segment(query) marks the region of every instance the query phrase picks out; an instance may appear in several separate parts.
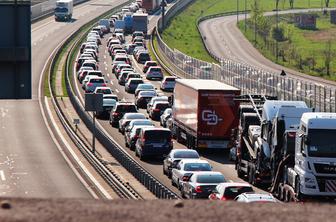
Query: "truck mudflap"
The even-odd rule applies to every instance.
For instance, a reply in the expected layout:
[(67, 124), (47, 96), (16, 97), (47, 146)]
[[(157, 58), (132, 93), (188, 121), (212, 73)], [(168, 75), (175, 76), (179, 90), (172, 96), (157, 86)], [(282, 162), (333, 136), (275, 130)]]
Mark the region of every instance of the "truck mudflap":
[(199, 139), (198, 142), (197, 147), (202, 149), (203, 148), (220, 149), (228, 149), (229, 140), (205, 140)]

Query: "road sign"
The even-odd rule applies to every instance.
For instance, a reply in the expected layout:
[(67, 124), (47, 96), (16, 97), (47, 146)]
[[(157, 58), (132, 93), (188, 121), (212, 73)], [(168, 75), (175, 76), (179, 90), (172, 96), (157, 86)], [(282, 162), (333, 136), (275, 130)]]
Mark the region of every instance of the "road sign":
[(85, 111), (91, 111), (96, 112), (103, 111), (103, 94), (99, 93), (95, 94), (91, 93), (85, 93)]

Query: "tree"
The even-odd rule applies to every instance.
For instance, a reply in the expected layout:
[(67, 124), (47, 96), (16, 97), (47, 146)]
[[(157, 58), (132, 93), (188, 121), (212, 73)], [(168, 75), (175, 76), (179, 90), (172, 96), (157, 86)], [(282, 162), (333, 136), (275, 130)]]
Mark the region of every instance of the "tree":
[(258, 25), (259, 21), (263, 16), (263, 11), (260, 5), (260, 0), (253, 0), (252, 4), (251, 5), (251, 20), (254, 26), (255, 38), (255, 44), (256, 42), (256, 34), (258, 29), (259, 29)]
[(330, 0), (325, 0), (325, 5), (328, 9), (330, 1)]
[(332, 48), (332, 44), (331, 40), (329, 40), (326, 42), (326, 46), (324, 50), (323, 51), (324, 61), (326, 73), (329, 77), (330, 74), (330, 70), (332, 59), (335, 53), (333, 52)]
[(293, 9), (294, 7), (294, 0), (289, 0), (290, 8)]

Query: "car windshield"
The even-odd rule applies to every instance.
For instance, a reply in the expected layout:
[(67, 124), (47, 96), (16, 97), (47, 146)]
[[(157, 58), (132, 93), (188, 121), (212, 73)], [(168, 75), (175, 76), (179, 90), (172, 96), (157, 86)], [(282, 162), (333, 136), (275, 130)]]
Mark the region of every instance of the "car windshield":
[(144, 97), (153, 97), (157, 94), (153, 91), (143, 91), (139, 93), (139, 96)]
[(199, 157), (198, 153), (193, 151), (178, 151), (174, 153), (174, 158), (194, 158), (198, 159)]
[(169, 131), (157, 130), (150, 130), (145, 132), (145, 139), (152, 142), (165, 143), (169, 141), (170, 141), (171, 137), (171, 133)]
[(309, 145), (307, 146), (308, 150), (308, 155), (312, 157), (328, 157), (332, 158), (336, 157), (336, 140), (334, 139), (336, 134), (336, 130), (324, 129), (311, 129), (308, 131)]
[(186, 163), (184, 167), (184, 170), (187, 171), (211, 171), (211, 166), (207, 163)]
[(253, 188), (252, 187), (232, 186), (233, 187), (228, 187), (225, 189), (224, 196), (227, 198), (233, 199), (237, 196), (243, 193), (249, 192), (253, 192)]
[(129, 83), (132, 84), (140, 84), (144, 82), (141, 80), (133, 80)]
[(138, 120), (136, 121), (132, 121), (134, 122), (130, 123), (130, 125), (135, 126), (141, 125), (148, 126), (150, 126), (154, 124), (149, 120)]
[(141, 89), (154, 89), (154, 86), (149, 84), (143, 84), (145, 85), (140, 85), (138, 86), (140, 90)]
[(175, 82), (175, 78), (166, 78), (165, 81), (171, 82)]
[(219, 174), (208, 174), (204, 175), (198, 175), (197, 178), (197, 183), (220, 183), (225, 182), (224, 176)]
[(67, 13), (68, 11), (68, 9), (66, 8), (61, 7), (63, 8), (61, 8), (57, 7), (59, 8), (55, 8), (55, 12), (62, 13)]

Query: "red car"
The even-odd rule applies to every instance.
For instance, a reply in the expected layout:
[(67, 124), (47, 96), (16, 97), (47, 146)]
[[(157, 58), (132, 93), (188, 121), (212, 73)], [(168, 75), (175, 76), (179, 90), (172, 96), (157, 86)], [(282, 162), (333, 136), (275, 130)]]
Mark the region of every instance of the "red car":
[(143, 72), (146, 73), (149, 68), (149, 67), (154, 66), (158, 66), (158, 65), (156, 61), (146, 61), (143, 68)]
[(241, 183), (227, 182), (225, 183), (221, 183), (217, 185), (215, 190), (209, 195), (209, 199), (212, 200), (220, 200), (224, 201), (229, 200), (233, 200), (239, 195), (243, 193), (249, 192), (254, 192), (252, 187), (250, 184), (246, 183)]

